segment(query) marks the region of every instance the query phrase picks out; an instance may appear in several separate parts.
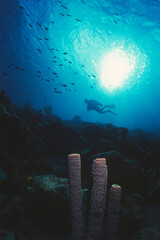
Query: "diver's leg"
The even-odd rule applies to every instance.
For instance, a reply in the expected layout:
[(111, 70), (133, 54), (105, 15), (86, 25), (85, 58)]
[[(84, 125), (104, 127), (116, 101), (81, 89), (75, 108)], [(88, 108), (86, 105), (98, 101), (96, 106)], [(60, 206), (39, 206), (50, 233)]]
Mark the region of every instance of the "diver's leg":
[(119, 115), (109, 110), (108, 110), (106, 111), (101, 112), (102, 114), (105, 113), (109, 112), (113, 114), (114, 115)]
[(105, 108), (102, 108), (102, 109), (98, 107), (94, 109), (96, 111), (101, 114), (104, 113), (103, 110)]
[(116, 108), (116, 106), (112, 104), (108, 105), (106, 105), (102, 108), (104, 109), (105, 108), (113, 108), (111, 109)]

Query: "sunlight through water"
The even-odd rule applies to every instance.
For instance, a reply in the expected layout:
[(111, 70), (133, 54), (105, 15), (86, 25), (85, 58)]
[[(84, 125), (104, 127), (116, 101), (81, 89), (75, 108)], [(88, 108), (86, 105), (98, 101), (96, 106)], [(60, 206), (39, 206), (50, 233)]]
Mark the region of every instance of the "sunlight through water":
[(116, 49), (109, 53), (103, 58), (101, 68), (101, 80), (103, 85), (110, 91), (116, 90), (118, 88), (122, 88), (131, 75), (132, 75), (135, 64), (135, 61), (122, 50), (120, 49)]

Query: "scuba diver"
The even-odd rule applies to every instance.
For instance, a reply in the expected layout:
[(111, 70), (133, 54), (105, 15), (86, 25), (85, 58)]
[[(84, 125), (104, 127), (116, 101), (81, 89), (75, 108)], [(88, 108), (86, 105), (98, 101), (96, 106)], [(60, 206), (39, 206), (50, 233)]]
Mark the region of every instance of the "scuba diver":
[(103, 106), (103, 104), (95, 100), (88, 100), (86, 97), (84, 100), (85, 104), (87, 104), (87, 111), (94, 110), (101, 114), (103, 114), (109, 112), (113, 114), (113, 115), (117, 115), (117, 114), (108, 109), (109, 110), (103, 110), (106, 108), (113, 108), (111, 109), (115, 108), (115, 105), (107, 105)]

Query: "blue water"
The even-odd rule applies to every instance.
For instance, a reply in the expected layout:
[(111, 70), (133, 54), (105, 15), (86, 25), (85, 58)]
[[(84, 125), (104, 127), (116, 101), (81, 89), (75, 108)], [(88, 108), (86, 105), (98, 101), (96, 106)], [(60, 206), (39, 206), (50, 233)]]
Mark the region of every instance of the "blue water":
[[(0, 90), (5, 89), (6, 93), (10, 98), (12, 103), (22, 106), (28, 100), (34, 108), (43, 110), (44, 106), (51, 105), (54, 113), (64, 119), (71, 119), (76, 115), (80, 116), (82, 120), (87, 121), (106, 123), (111, 123), (117, 126), (123, 126), (131, 129), (138, 128), (153, 132), (160, 133), (160, 114), (159, 110), (160, 98), (160, 55), (160, 11), (159, 2), (154, 0), (125, 0), (98, 0), (91, 1), (89, 0), (64, 0), (60, 1), (52, 0), (0, 0)], [(115, 49), (122, 49), (134, 64), (134, 68), (124, 80), (124, 84), (115, 89), (109, 89), (102, 84), (102, 63), (104, 58)], [(94, 99), (104, 104), (115, 104), (117, 116), (107, 113), (102, 115), (94, 111), (87, 111), (84, 101), (86, 97), (89, 99)]]

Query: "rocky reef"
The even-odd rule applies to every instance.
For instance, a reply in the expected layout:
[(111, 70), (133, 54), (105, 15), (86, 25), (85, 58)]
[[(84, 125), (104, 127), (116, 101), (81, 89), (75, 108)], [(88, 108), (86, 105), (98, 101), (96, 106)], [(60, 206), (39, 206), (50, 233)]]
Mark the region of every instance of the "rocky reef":
[(10, 239), (33, 240), (54, 239), (58, 240), (70, 239), (71, 233), (71, 217), (69, 204), (68, 181), (68, 168), (67, 155), (71, 153), (76, 152), (81, 155), (81, 164), (83, 205), (84, 207), (83, 212), (87, 220), (91, 191), (92, 178), (91, 176), (93, 159), (100, 158), (106, 158), (107, 165), (109, 174), (108, 181), (109, 188), (116, 183), (121, 186), (122, 191), (119, 226), (117, 240), (148, 240), (156, 240), (160, 239), (160, 221), (159, 217), (160, 211), (160, 136), (137, 129), (131, 131), (126, 128), (113, 126), (112, 124), (104, 124), (84, 122), (76, 115), (73, 120), (63, 121), (51, 112), (49, 106), (44, 112), (35, 110), (28, 103), (22, 107), (14, 106), (2, 91), (0, 97), (0, 239)]

